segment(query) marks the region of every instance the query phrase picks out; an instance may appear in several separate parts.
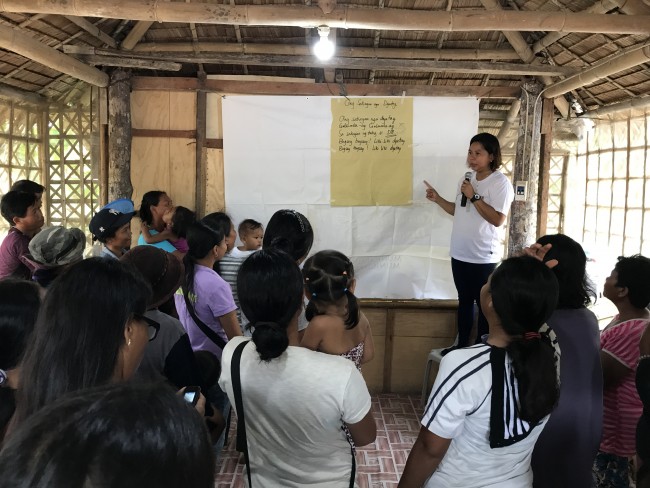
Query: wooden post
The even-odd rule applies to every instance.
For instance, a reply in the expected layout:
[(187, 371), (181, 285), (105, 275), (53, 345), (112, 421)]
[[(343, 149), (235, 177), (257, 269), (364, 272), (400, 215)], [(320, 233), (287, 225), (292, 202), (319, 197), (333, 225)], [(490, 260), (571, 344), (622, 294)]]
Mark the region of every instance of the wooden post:
[(206, 142), (206, 123), (207, 101), (207, 92), (203, 88), (206, 77), (205, 73), (198, 73), (199, 88), (197, 92), (196, 121), (196, 181), (195, 206), (197, 217), (202, 217), (206, 210), (206, 178), (207, 150), (205, 146)]
[(538, 96), (543, 88), (542, 84), (536, 81), (527, 79), (522, 86), (520, 117), (516, 150), (513, 172), (513, 184), (515, 188), (515, 201), (513, 202), (510, 219), (508, 246), (508, 255), (512, 256), (519, 252), (523, 247), (534, 242), (536, 238), (537, 204), (537, 185), (539, 162), (540, 136), (540, 125), (542, 110), (541, 97)]
[(537, 238), (547, 234), (548, 206), (550, 171), (551, 162), (552, 142), (553, 116), (554, 116), (553, 103), (552, 99), (545, 99), (543, 102), (541, 125), (541, 134), (539, 168), (539, 179), (537, 193), (538, 202), (537, 205)]
[(130, 72), (118, 69), (112, 72), (110, 76), (110, 84), (108, 90), (108, 198), (109, 202), (119, 198), (131, 198), (133, 190), (130, 173), (131, 145), (131, 115), (130, 108), (131, 76)]

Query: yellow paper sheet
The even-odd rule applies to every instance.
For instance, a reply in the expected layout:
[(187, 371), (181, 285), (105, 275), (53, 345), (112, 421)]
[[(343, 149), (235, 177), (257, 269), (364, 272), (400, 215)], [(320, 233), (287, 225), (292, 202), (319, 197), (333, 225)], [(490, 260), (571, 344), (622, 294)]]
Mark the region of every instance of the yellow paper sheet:
[(408, 205), (412, 203), (413, 100), (409, 98), (353, 98), (331, 99), (332, 118), (331, 139), (331, 195), (330, 202), (332, 206), (341, 206)]

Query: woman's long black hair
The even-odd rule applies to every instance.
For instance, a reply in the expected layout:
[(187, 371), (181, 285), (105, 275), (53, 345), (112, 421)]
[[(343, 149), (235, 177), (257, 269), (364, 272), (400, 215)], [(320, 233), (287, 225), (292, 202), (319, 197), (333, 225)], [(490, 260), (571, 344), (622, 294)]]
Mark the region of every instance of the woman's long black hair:
[(161, 191), (149, 191), (143, 195), (138, 215), (141, 220), (148, 225), (152, 225), (153, 221), (153, 215), (150, 208), (152, 206), (158, 206), (160, 199), (160, 197), (167, 192)]
[(586, 269), (587, 257), (581, 245), (566, 235), (559, 234), (541, 236), (536, 242), (543, 245), (551, 244), (551, 249), (545, 254), (544, 262), (555, 259), (559, 262), (552, 270), (555, 274), (559, 285), (558, 309), (578, 309), (589, 305), (592, 299), (595, 301), (597, 295), (593, 285), (587, 276)]
[(102, 258), (89, 258), (73, 265), (57, 278), (50, 287), (41, 307), (32, 338), (27, 348), (22, 369), (22, 381), (17, 412), (18, 420), (22, 421), (67, 393), (85, 389), (110, 382), (114, 376), (120, 349), (125, 342), (124, 329), (134, 314), (143, 314), (151, 291), (150, 286), (134, 268), (117, 260)]
[(304, 215), (294, 210), (284, 209), (275, 212), (268, 223), (264, 234), (263, 243), (263, 248), (268, 248), (273, 247), (285, 251), (297, 262), (305, 258), (313, 245), (314, 235), (312, 227), (308, 219)]
[(263, 248), (247, 258), (240, 268), (237, 279), (237, 284), (240, 304), (243, 312), (250, 322), (248, 327), (254, 329), (252, 338), (261, 360), (269, 361), (280, 356), (287, 348), (289, 344), (287, 328), (302, 306), (303, 285), (300, 270), (292, 257), (280, 250)]
[(533, 424), (538, 422), (552, 411), (559, 397), (559, 388), (553, 346), (544, 334), (539, 338), (526, 338), (525, 333), (537, 333), (556, 308), (558, 296), (558, 284), (554, 274), (545, 264), (532, 257), (515, 257), (503, 261), (490, 277), (489, 287), (494, 309), (500, 319), (502, 328), (512, 339), (506, 349), (511, 359), (519, 387), (520, 415), (522, 419)]
[[(38, 284), (32, 282), (15, 279), (5, 279), (0, 282), (0, 369), (7, 371), (19, 367), (24, 355), (26, 347), (32, 341), (32, 335), (37, 318), (41, 301)], [(4, 428), (9, 422), (15, 411), (15, 390), (3, 386), (0, 390), (0, 442)]]
[(127, 383), (106, 385), (66, 395), (29, 418), (5, 445), (0, 456), (0, 487), (66, 488), (105, 487), (175, 488), (183, 486), (198, 488), (210, 488), (214, 486), (214, 456), (204, 422), (194, 409), (165, 384)]

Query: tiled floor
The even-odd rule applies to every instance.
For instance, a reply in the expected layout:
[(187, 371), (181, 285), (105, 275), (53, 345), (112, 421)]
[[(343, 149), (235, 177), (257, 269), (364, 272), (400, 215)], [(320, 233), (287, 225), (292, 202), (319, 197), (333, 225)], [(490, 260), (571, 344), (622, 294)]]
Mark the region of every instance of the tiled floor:
[[(357, 481), (359, 488), (383, 488), (396, 487), (400, 475), (404, 468), (408, 454), (419, 432), (419, 419), (421, 415), (420, 398), (414, 395), (381, 394), (372, 396), (372, 408), (377, 424), (377, 438), (374, 444), (357, 449)], [(237, 463), (238, 455), (234, 447), (235, 440), (232, 434), (228, 445), (222, 454), (217, 467), (216, 488), (244, 488), (242, 472), (245, 465)]]

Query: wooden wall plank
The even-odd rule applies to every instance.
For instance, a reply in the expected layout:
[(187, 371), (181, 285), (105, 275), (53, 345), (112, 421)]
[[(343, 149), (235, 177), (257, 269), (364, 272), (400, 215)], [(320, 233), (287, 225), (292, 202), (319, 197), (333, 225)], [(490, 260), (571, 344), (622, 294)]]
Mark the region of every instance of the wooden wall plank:
[[(157, 129), (170, 130), (170, 91), (154, 90), (156, 91), (133, 91), (131, 94), (131, 104), (132, 128), (143, 129)], [(187, 127), (182, 128), (187, 129)]]
[(169, 129), (176, 130), (195, 130), (196, 126), (196, 92), (169, 92)]
[(395, 318), (395, 335), (405, 337), (425, 337), (448, 338), (454, 339), (456, 335), (456, 311), (442, 311), (436, 310), (435, 313), (430, 310), (397, 310)]
[(224, 174), (223, 149), (206, 149), (207, 160), (206, 167), (206, 187), (205, 202), (206, 200), (205, 214), (217, 211), (223, 211), (225, 208), (225, 195)]
[(168, 139), (169, 151), (169, 170), (170, 180), (166, 188), (172, 198), (175, 205), (181, 205), (195, 211), (195, 190), (196, 178), (195, 149), (196, 145), (194, 140), (186, 139)]

